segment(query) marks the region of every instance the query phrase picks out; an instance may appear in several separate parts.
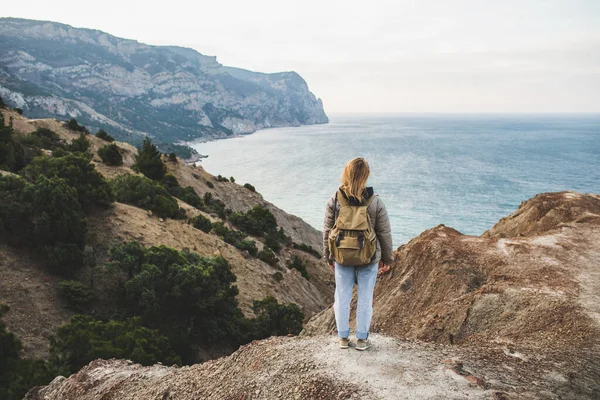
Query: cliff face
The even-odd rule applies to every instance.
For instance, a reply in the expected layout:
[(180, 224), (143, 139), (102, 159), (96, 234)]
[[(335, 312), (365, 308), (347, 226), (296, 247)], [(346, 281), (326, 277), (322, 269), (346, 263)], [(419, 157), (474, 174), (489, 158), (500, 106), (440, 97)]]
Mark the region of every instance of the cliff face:
[(250, 133), (259, 128), (322, 123), (328, 123), (321, 101), (310, 92), (305, 81), (295, 72), (265, 74), (221, 66), (214, 57), (206, 56), (190, 49), (170, 46), (149, 46), (136, 41), (118, 38), (96, 30), (80, 29), (58, 23), (6, 18), (0, 18), (0, 94), (10, 105), (22, 108), (27, 116), (35, 118), (55, 117), (64, 119), (73, 117), (93, 128), (107, 127), (120, 138), (135, 141), (139, 134), (149, 134), (165, 142), (186, 141), (201, 138), (215, 138), (238, 134)]
[[(493, 228), (480, 237), (464, 235), (453, 229), (442, 225), (426, 231), (396, 251), (394, 263), (390, 271), (380, 277), (375, 290), (373, 330), (382, 334), (471, 347), (492, 346), (523, 360), (523, 369), (539, 368), (540, 363), (551, 361), (564, 380), (562, 390), (574, 398), (594, 398), (600, 394), (600, 258), (600, 196), (570, 192), (541, 194), (523, 203), (516, 212), (498, 222)], [(304, 334), (314, 335), (334, 331), (335, 323), (333, 310), (329, 308), (316, 316), (307, 325)]]

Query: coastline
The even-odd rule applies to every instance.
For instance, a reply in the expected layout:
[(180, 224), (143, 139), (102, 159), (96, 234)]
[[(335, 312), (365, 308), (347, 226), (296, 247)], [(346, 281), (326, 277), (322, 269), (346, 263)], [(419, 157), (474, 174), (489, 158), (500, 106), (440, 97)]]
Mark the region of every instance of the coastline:
[[(290, 125), (273, 126), (265, 127), (260, 128), (248, 133), (242, 133), (229, 135), (222, 137), (218, 137), (198, 138), (191, 141), (179, 141), (174, 144), (176, 144), (191, 147), (194, 151), (198, 152), (193, 145), (198, 144), (231, 139), (242, 138), (256, 133), (260, 131), (272, 129), (285, 128), (298, 128), (306, 126), (317, 125), (326, 125), (330, 123), (329, 119), (327, 122), (310, 124)], [(202, 159), (210, 157), (207, 155), (198, 153), (197, 155), (188, 159), (182, 160), (187, 164), (195, 164), (202, 161)]]

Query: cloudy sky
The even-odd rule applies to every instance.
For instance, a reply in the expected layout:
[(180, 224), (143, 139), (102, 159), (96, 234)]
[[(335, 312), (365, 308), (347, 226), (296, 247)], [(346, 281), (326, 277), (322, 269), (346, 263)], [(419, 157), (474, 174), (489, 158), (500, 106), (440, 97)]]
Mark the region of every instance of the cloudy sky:
[(78, 0), (28, 0), (7, 2), (2, 8), (2, 15), (56, 21), (79, 27), (99, 29), (114, 35), (157, 45), (179, 45), (193, 48), (204, 54), (215, 55), (222, 64), (264, 72), (295, 70), (304, 77), (315, 94), (322, 99), (328, 112), (600, 112), (600, 0), (375, 0), (365, 1), (343, 0), (267, 0), (155, 1), (109, 0), (90, 2)]

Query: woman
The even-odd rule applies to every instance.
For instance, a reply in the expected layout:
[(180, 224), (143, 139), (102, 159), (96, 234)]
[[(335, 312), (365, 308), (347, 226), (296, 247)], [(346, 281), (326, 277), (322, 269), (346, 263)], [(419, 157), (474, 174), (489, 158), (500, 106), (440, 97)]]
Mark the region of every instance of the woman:
[[(350, 329), (349, 325), (350, 307), (354, 283), (358, 284), (358, 300), (356, 316), (356, 350), (366, 350), (371, 346), (368, 339), (372, 313), (373, 293), (377, 276), (378, 264), (387, 269), (393, 260), (391, 229), (389, 219), (383, 202), (374, 193), (372, 187), (366, 187), (370, 171), (368, 164), (363, 158), (353, 158), (345, 167), (342, 175), (340, 188), (327, 202), (323, 233), (324, 256), (330, 267), (334, 268), (336, 284), (334, 306), (340, 348), (348, 349)], [(355, 251), (350, 255), (344, 255), (343, 251)], [(363, 223), (360, 218), (367, 219)], [(355, 265), (360, 262), (364, 264)]]

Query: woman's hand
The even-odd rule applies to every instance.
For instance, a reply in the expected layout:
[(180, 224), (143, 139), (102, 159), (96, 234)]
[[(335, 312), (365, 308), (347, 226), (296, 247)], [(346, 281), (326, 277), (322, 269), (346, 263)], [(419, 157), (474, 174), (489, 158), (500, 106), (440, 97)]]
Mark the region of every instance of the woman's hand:
[(378, 275), (381, 275), (389, 271), (391, 267), (391, 266), (384, 263), (380, 260), (378, 268)]
[(330, 268), (334, 269), (335, 267), (334, 260), (328, 259), (328, 261), (327, 262), (330, 267)]

